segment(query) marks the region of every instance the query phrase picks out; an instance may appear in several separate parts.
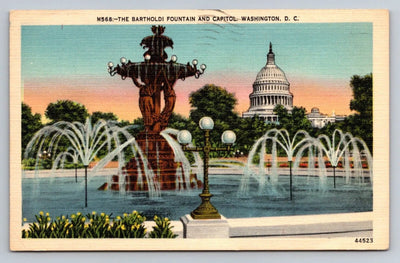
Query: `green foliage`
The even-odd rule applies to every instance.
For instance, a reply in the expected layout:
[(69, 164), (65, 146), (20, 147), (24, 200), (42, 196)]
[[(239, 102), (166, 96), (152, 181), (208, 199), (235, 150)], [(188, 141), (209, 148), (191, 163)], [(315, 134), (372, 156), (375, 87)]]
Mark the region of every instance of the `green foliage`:
[(150, 238), (173, 238), (177, 237), (177, 235), (173, 233), (171, 229), (174, 227), (172, 226), (170, 226), (170, 220), (166, 217), (159, 217), (155, 216), (154, 219), (156, 226), (153, 227), (153, 231), (150, 232), (149, 235)]
[(37, 222), (38, 223), (30, 224), (29, 227), (30, 227), (28, 231), (24, 230), (22, 230), (22, 237), (25, 238), (31, 237), (32, 238), (42, 238), (51, 237), (52, 235), (52, 228), (51, 217), (50, 219), (48, 212), (45, 216), (43, 212), (42, 213), (41, 211), (39, 215), (35, 215)]
[(35, 170), (36, 168), (41, 169), (51, 169), (52, 167), (52, 160), (50, 159), (41, 159), (38, 161), (37, 168), (36, 165), (36, 159), (32, 158), (27, 158), (29, 159), (23, 159), (22, 162), (22, 169), (27, 170)]
[(279, 124), (277, 126), (278, 129), (284, 128), (285, 129), (290, 133), (288, 134), (294, 135), (297, 131), (302, 130), (309, 132), (312, 131), (311, 122), (307, 119), (306, 112), (305, 108), (301, 107), (293, 107), (292, 111), (290, 112), (282, 105), (277, 105), (274, 109), (274, 114), (275, 112), (278, 116), (279, 120)]
[(247, 155), (250, 150), (252, 145), (256, 142), (256, 140), (264, 135), (267, 131), (267, 130), (272, 128), (273, 126), (272, 124), (268, 124), (263, 120), (257, 116), (250, 118), (240, 118), (237, 124), (233, 129), (237, 137), (237, 142), (235, 143), (235, 147), (234, 151), (239, 150), (239, 152), (242, 152)]
[[(23, 159), (22, 162), (22, 169), (27, 170), (35, 170), (36, 168), (41, 169), (51, 169), (52, 167), (52, 160), (50, 159), (43, 160), (39, 160), (38, 165), (39, 166), (35, 167), (36, 163), (36, 159), (32, 158), (27, 158), (29, 159)], [(66, 162), (62, 168), (63, 169), (75, 169), (75, 164), (73, 163), (68, 163)], [(78, 163), (76, 167), (77, 168), (82, 168), (85, 166), (81, 163)]]
[(255, 154), (252, 160), (253, 165), (254, 164), (258, 164), (260, 161), (260, 155), (259, 154)]
[(35, 169), (36, 160), (33, 158), (29, 158), (27, 159), (23, 159), (22, 162), (22, 169), (27, 170), (31, 170)]
[(310, 135), (314, 137), (318, 137), (319, 135), (324, 134), (328, 136), (329, 137), (331, 137), (335, 129), (338, 129), (338, 123), (332, 123), (328, 122), (324, 127), (320, 128), (313, 128), (313, 129), (310, 133)]
[[(198, 124), (200, 119), (205, 116), (211, 117), (214, 121), (214, 128), (210, 133), (210, 140), (213, 146), (223, 146), (221, 140), (221, 134), (226, 130), (236, 130), (242, 119), (234, 112), (234, 108), (237, 103), (235, 96), (224, 89), (224, 88), (210, 84), (211, 85), (207, 85), (196, 91), (191, 93), (189, 99), (192, 109), (190, 112), (189, 122), (187, 122), (185, 129), (189, 130), (192, 133), (194, 144), (201, 147), (204, 143), (204, 131), (201, 130)], [(231, 151), (230, 153), (224, 152), (211, 152), (209, 156), (214, 157), (228, 156), (233, 154)]]
[(135, 211), (131, 214), (124, 214), (123, 217), (117, 216), (112, 225), (110, 231), (111, 237), (118, 238), (144, 238), (146, 233), (146, 229), (143, 224), (146, 218), (137, 212)]
[(187, 129), (187, 126), (190, 121), (190, 120), (179, 114), (173, 113), (172, 114), (169, 121), (168, 126), (170, 128), (176, 129), (178, 130), (182, 130)]
[(86, 236), (92, 238), (102, 238), (111, 237), (110, 230), (111, 230), (110, 221), (110, 215), (107, 215), (103, 213), (99, 214), (95, 213), (97, 212), (92, 212), (92, 213), (87, 215), (87, 216), (89, 220), (89, 224), (86, 231)]
[(21, 120), (21, 142), (22, 150), (21, 152), (23, 153), (26, 147), (31, 139), (35, 133), (43, 127), (43, 125), (41, 121), (41, 115), (37, 113), (32, 115), (32, 111), (31, 107), (24, 103), (22, 103)]
[(77, 121), (85, 124), (86, 119), (89, 115), (87, 110), (84, 105), (68, 100), (59, 100), (55, 103), (50, 103), (46, 109), (45, 116), (53, 123), (60, 121), (64, 121), (71, 122)]
[(197, 123), (202, 117), (207, 116), (211, 117), (214, 121), (219, 120), (223, 120), (229, 123), (237, 119), (237, 114), (233, 112), (234, 108), (237, 103), (237, 101), (234, 94), (230, 93), (225, 89), (221, 87), (209, 84), (196, 91), (191, 93), (189, 99), (192, 109), (190, 112), (190, 119)]
[(143, 118), (138, 118), (132, 121), (134, 122), (132, 123), (133, 127), (131, 131), (131, 134), (135, 137), (136, 137), (138, 133), (144, 129), (144, 122)]
[(105, 112), (96, 111), (91, 114), (91, 118), (92, 124), (94, 124), (101, 119), (108, 121), (110, 120), (113, 121), (117, 121), (118, 119), (118, 118), (114, 113), (110, 112), (104, 113)]
[(358, 112), (361, 116), (372, 117), (373, 107), (372, 109), (373, 100), (373, 96), (372, 82), (373, 84), (372, 74), (369, 74), (362, 77), (355, 75), (351, 78), (350, 85), (352, 88), (353, 98), (350, 102), (350, 109)]
[(366, 143), (372, 154), (373, 144), (373, 98), (372, 94), (373, 88), (373, 80), (372, 73), (364, 76), (359, 76), (357, 75), (353, 76), (350, 82), (350, 86), (352, 87), (353, 94), (353, 98), (350, 103), (350, 109), (358, 112), (351, 115), (346, 118), (344, 122), (339, 124), (338, 128), (344, 131), (349, 132), (354, 136), (362, 138)]
[(39, 160), (39, 164), (41, 168), (46, 169), (51, 169), (52, 165), (53, 164), (52, 159), (48, 158), (50, 159), (43, 159)]
[[(122, 217), (118, 216), (111, 220), (111, 215), (107, 215), (103, 213), (99, 214), (93, 212), (85, 216), (80, 213), (73, 214), (69, 217), (64, 216), (58, 217), (54, 220), (51, 219), (49, 213), (40, 212), (36, 217), (36, 222), (30, 223), (28, 229), (22, 229), (22, 238), (145, 238), (147, 229), (144, 224), (146, 217), (134, 210), (131, 214), (124, 214)], [(148, 237), (155, 238), (174, 238), (178, 236), (171, 231), (172, 227), (168, 218), (160, 218), (156, 216), (154, 218), (156, 225), (150, 233)]]

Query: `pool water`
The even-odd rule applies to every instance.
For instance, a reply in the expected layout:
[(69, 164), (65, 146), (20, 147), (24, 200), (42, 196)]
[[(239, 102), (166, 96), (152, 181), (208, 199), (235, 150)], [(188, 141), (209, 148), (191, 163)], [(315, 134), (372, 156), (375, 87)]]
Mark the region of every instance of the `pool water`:
[[(277, 189), (266, 187), (260, 193), (257, 181), (250, 181), (247, 194), (239, 193), (241, 175), (210, 175), (209, 177), (210, 187), (210, 192), (214, 195), (211, 201), (221, 214), (228, 218), (238, 218), (318, 214), (372, 211), (372, 188), (370, 184), (356, 184), (346, 185), (343, 178), (337, 178), (336, 188), (333, 188), (333, 178), (328, 178), (326, 191), (318, 189), (318, 178), (299, 176), (294, 177), (293, 184), (293, 200), (289, 200), (289, 177), (283, 175), (279, 177), (279, 185)], [(109, 181), (109, 176), (95, 176), (88, 181), (88, 208), (84, 207), (84, 180), (81, 176), (76, 184), (74, 177), (39, 178), (22, 178), (22, 216), (30, 222), (35, 219), (34, 215), (40, 211), (47, 212), (53, 217), (80, 212), (85, 214), (93, 211), (116, 215), (121, 215), (136, 210), (143, 213), (149, 220), (155, 215), (167, 217), (173, 220), (177, 220), (184, 215), (188, 214), (200, 204), (201, 200), (198, 195), (202, 189), (195, 189), (183, 191), (163, 191), (160, 198), (149, 198), (147, 192), (121, 192), (108, 190), (104, 191), (97, 190), (102, 184)]]

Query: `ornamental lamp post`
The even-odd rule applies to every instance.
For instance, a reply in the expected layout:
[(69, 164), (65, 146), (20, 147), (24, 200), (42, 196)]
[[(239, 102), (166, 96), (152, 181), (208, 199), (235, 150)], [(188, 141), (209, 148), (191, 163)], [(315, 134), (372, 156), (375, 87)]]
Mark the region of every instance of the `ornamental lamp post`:
[(200, 128), (204, 131), (204, 147), (191, 147), (187, 145), (192, 141), (192, 137), (189, 131), (185, 130), (180, 131), (177, 136), (178, 142), (183, 145), (183, 151), (190, 151), (194, 152), (197, 151), (201, 151), (204, 153), (203, 162), (203, 171), (204, 175), (203, 182), (203, 192), (199, 195), (202, 201), (200, 205), (193, 211), (191, 213), (192, 219), (221, 219), (221, 216), (216, 208), (211, 204), (210, 200), (213, 195), (210, 193), (209, 188), (208, 170), (209, 166), (209, 155), (211, 151), (230, 151), (233, 144), (236, 140), (236, 136), (234, 132), (229, 130), (223, 132), (221, 139), (222, 142), (228, 146), (226, 147), (212, 147), (210, 140), (210, 132), (213, 128), (214, 124), (213, 120), (209, 117), (203, 117), (199, 123)]
[(46, 151), (45, 149), (44, 151), (38, 154), (38, 157), (42, 160), (44, 161), (50, 159), (51, 157), (51, 153)]
[(38, 157), (43, 160), (45, 160), (51, 157), (51, 153), (46, 151), (45, 149), (43, 152), (38, 154)]

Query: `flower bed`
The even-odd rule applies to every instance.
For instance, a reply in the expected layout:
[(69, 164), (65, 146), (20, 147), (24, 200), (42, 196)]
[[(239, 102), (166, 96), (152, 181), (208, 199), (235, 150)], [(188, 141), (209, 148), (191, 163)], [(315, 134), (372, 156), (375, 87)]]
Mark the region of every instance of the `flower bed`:
[(148, 235), (146, 234), (147, 230), (144, 225), (146, 217), (134, 210), (131, 214), (126, 214), (110, 219), (111, 215), (107, 215), (103, 213), (99, 214), (93, 212), (84, 216), (80, 213), (73, 214), (69, 216), (64, 216), (58, 217), (54, 220), (51, 219), (49, 213), (40, 212), (39, 215), (35, 215), (37, 221), (30, 224), (27, 230), (22, 230), (22, 237), (25, 238), (143, 238), (147, 237), (154, 238), (174, 238), (177, 236), (172, 231), (173, 226), (170, 225), (170, 220), (167, 218), (155, 216), (154, 220), (156, 224)]

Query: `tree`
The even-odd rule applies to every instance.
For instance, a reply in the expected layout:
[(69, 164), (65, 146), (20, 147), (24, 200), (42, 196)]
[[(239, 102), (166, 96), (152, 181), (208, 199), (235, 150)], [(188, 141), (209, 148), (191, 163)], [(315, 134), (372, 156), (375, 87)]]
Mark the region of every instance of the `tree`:
[(140, 117), (134, 120), (133, 121), (132, 126), (133, 124), (133, 128), (131, 132), (131, 133), (135, 138), (139, 133), (139, 132), (143, 131), (144, 127), (144, 121), (142, 117)]
[(188, 119), (181, 115), (180, 114), (172, 113), (172, 114), (169, 120), (168, 127), (173, 128), (179, 130), (187, 129), (187, 127), (190, 121)]
[(373, 103), (373, 99), (372, 94), (373, 96), (372, 83), (373, 79), (372, 78), (372, 74), (368, 74), (363, 77), (356, 75), (353, 76), (350, 82), (351, 88), (352, 86), (353, 98), (350, 102), (350, 109), (358, 112), (360, 116), (370, 119), (372, 124)]
[(294, 135), (297, 131), (302, 130), (309, 132), (312, 130), (311, 123), (307, 118), (306, 113), (306, 111), (304, 107), (293, 107), (292, 111), (290, 112), (282, 105), (277, 105), (274, 109), (274, 113), (278, 115), (279, 123), (276, 127), (280, 129), (283, 128), (287, 130), (291, 136), (295, 136)]
[(231, 121), (235, 121), (238, 117), (236, 113), (234, 113), (234, 108), (237, 103), (237, 101), (234, 94), (230, 93), (225, 89), (221, 87), (209, 84), (196, 91), (191, 93), (189, 99), (189, 103), (191, 104), (192, 108), (190, 112), (190, 119), (197, 123), (203, 116), (208, 116), (215, 120), (223, 120), (227, 122)]
[(53, 123), (60, 121), (66, 121), (70, 122), (77, 121), (85, 124), (86, 119), (89, 115), (87, 110), (84, 105), (68, 100), (59, 100), (55, 103), (50, 103), (47, 108), (45, 112), (45, 116)]
[[(200, 119), (205, 116), (211, 117), (214, 121), (214, 128), (210, 135), (210, 139), (213, 146), (222, 146), (221, 139), (221, 134), (226, 130), (235, 130), (239, 125), (241, 121), (237, 113), (234, 112), (234, 108), (237, 103), (237, 101), (234, 95), (223, 88), (212, 84), (209, 84), (190, 94), (189, 101), (192, 107), (189, 117), (190, 121), (187, 125), (187, 129), (191, 131), (195, 145), (202, 145), (204, 140), (204, 132), (199, 128), (198, 124)], [(214, 157), (227, 155), (227, 152), (214, 152), (210, 155)], [(238, 145), (239, 141), (235, 144)]]
[(92, 124), (95, 124), (98, 120), (102, 119), (107, 121), (109, 120), (113, 121), (117, 121), (118, 119), (118, 118), (114, 113), (110, 112), (104, 113), (105, 112), (96, 111), (91, 114), (91, 118)]
[(27, 145), (31, 139), (34, 134), (43, 127), (41, 120), (41, 115), (37, 113), (33, 114), (32, 115), (32, 111), (31, 107), (24, 103), (22, 103), (21, 126), (21, 135), (22, 153), (23, 153)]
[(368, 146), (371, 152), (373, 148), (373, 98), (372, 94), (373, 88), (373, 77), (371, 73), (367, 75), (363, 76), (354, 75), (351, 79), (350, 83), (353, 93), (353, 98), (350, 102), (350, 109), (358, 112), (347, 117), (344, 122), (339, 125), (342, 129), (351, 133), (355, 136), (362, 138)]
[(270, 129), (272, 128), (273, 124), (268, 124), (263, 120), (257, 116), (253, 116), (252, 118), (241, 118), (238, 126), (234, 128), (234, 132), (236, 133), (237, 137), (237, 142), (235, 146), (235, 151), (242, 152), (247, 155), (254, 143), (261, 137)]

